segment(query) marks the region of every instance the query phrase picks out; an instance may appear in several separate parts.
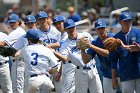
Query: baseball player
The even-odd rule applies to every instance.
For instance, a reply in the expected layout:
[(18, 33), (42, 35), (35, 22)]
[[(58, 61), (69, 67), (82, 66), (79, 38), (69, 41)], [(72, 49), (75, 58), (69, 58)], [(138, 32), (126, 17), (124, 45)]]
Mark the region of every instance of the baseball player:
[(24, 21), (26, 22), (24, 23), (28, 29), (37, 29), (36, 26), (36, 20), (34, 16), (32, 15), (28, 15), (26, 16)]
[(50, 92), (54, 87), (49, 77), (49, 74), (51, 74), (55, 73), (56, 70), (57, 72), (58, 64), (57, 60), (55, 56), (51, 50), (47, 48), (43, 45), (39, 43), (39, 38), (40, 38), (42, 34), (41, 31), (33, 29), (32, 29), (27, 32), (26, 37), (28, 39), (29, 45), (24, 47), (21, 51), (21, 55), (22, 55), (25, 61), (25, 73), (28, 73), (30, 77), (29, 78), (28, 89), (28, 93), (50, 93)]
[[(14, 48), (19, 51), (20, 50), (25, 46), (29, 44), (28, 43), (27, 38), (25, 38), (26, 34), (23, 35), (17, 40), (18, 41), (14, 43), (13, 48)], [(30, 29), (37, 29), (36, 24), (36, 20), (34, 16), (33, 15), (30, 15), (26, 16), (24, 21), (27, 28)]]
[[(102, 87), (100, 79), (95, 65), (95, 60), (92, 60), (88, 63), (87, 64), (83, 63), (81, 55), (81, 51), (76, 47), (76, 43), (79, 37), (80, 38), (84, 36), (85, 36), (90, 40), (88, 41), (92, 41), (93, 39), (91, 35), (87, 33), (77, 33), (76, 30), (75, 24), (73, 20), (69, 19), (64, 22), (64, 28), (65, 28), (68, 35), (68, 37), (64, 43), (62, 45), (60, 49), (60, 53), (62, 54), (55, 54), (64, 62), (74, 62), (72, 63), (76, 66), (75, 75), (75, 87), (76, 93), (88, 93), (88, 89), (90, 93), (103, 93), (102, 91)], [(72, 85), (68, 87), (67, 90), (69, 90), (69, 87), (73, 86)], [(70, 93), (71, 93), (71, 91), (67, 92)]]
[[(61, 86), (60, 91), (59, 93), (69, 93), (67, 92), (73, 90), (74, 93), (75, 89), (75, 84), (73, 83), (76, 83), (72, 81), (74, 81), (74, 77), (72, 80), (72, 76), (73, 78), (75, 74), (74, 72), (75, 68), (74, 70), (75, 67), (73, 63), (67, 62), (63, 64), (62, 62), (61, 68), (59, 72), (56, 77), (56, 79), (59, 79), (61, 76), (60, 82), (61, 82)], [(60, 15), (55, 15), (57, 16), (54, 16), (53, 20), (53, 24), (57, 29), (57, 30), (61, 32), (61, 38), (60, 45), (62, 45), (64, 41), (68, 38), (68, 36), (64, 29), (64, 24), (63, 26), (65, 18), (64, 17)], [(68, 91), (67, 90), (68, 87), (72, 85), (70, 84), (73, 84), (73, 87), (70, 87)], [(61, 75), (61, 73), (62, 74), (62, 78)]]
[[(15, 58), (13, 63), (12, 64), (11, 74), (12, 82), (13, 92), (16, 93), (23, 93), (24, 79), (24, 65), (23, 60), (19, 57), (17, 58)], [(19, 16), (15, 14), (11, 14), (10, 16), (9, 14), (8, 21), (8, 22), (10, 26), (13, 30), (8, 36), (8, 37), (5, 41), (1, 42), (0, 41), (1, 45), (2, 46), (9, 45), (13, 45), (17, 40), (20, 36), (24, 35), (26, 32), (20, 27), (21, 23)], [(20, 64), (19, 62), (20, 60)]]
[[(46, 12), (42, 11), (38, 12), (37, 12), (36, 16), (35, 16), (37, 20), (39, 28), (39, 31), (40, 29), (42, 33), (43, 33), (41, 38), (40, 39), (46, 47), (52, 48), (58, 51), (60, 46), (61, 34), (57, 29), (49, 24), (49, 18)], [(59, 86), (54, 88), (57, 90), (55, 91), (59, 93), (60, 89)], [(58, 61), (60, 64), (59, 60), (58, 58)], [(55, 75), (52, 76), (55, 77)], [(55, 82), (54, 82), (55, 84), (57, 83)]]
[[(23, 47), (28, 45), (28, 41), (27, 38), (25, 38), (26, 34), (20, 37), (17, 41), (13, 46), (16, 50), (21, 50)], [(31, 15), (26, 16), (26, 18), (25, 18), (25, 23), (28, 28), (28, 29), (36, 29), (36, 20), (35, 17)], [(27, 86), (26, 85), (27, 85), (28, 81), (26, 79), (28, 79), (28, 78), (25, 78), (25, 93), (27, 93)], [(28, 74), (25, 73), (25, 77), (28, 77)], [(43, 40), (42, 40), (43, 43)], [(43, 34), (43, 33), (42, 33)], [(43, 36), (43, 35), (42, 35)]]
[[(140, 52), (138, 51), (130, 51), (124, 48), (120, 47), (119, 47), (114, 51), (109, 53), (109, 59), (112, 63), (112, 68), (115, 68), (116, 70), (117, 61), (119, 65), (119, 67), (120, 77), (122, 89), (122, 93), (134, 93), (134, 90), (136, 93), (140, 93), (140, 64), (139, 66), (140, 60)], [(136, 42), (138, 44), (140, 44), (140, 29), (134, 28), (132, 26), (132, 18), (131, 14), (127, 12), (124, 12), (120, 14), (119, 19), (120, 24), (122, 28), (122, 30), (115, 35), (114, 38), (118, 38), (126, 45), (132, 45)]]
[[(3, 93), (13, 93), (12, 87), (12, 83), (10, 75), (9, 65), (8, 62), (9, 58), (8, 57), (4, 57), (0, 55), (0, 82), (1, 88)], [(4, 41), (7, 37), (8, 36), (4, 33), (0, 32), (0, 41)]]
[[(111, 37), (112, 37), (115, 35), (111, 33), (107, 33), (107, 26), (105, 21), (101, 19), (99, 19), (95, 21), (95, 28), (98, 36), (94, 41), (93, 39), (92, 43), (87, 42), (87, 45), (89, 49), (87, 51), (86, 49), (86, 54), (84, 49), (80, 50), (82, 51), (82, 57), (84, 62), (85, 60), (85, 63), (88, 63), (88, 61), (95, 57), (96, 53), (100, 61), (100, 68), (103, 74), (103, 85), (104, 93), (116, 93), (116, 89), (115, 91), (112, 86), (113, 86), (112, 83), (112, 79), (111, 66), (111, 62), (108, 61), (107, 57), (109, 53), (109, 51), (105, 49), (104, 48), (103, 42), (106, 38)], [(86, 55), (87, 52), (88, 55)], [(112, 77), (115, 78), (117, 77)]]
[(43, 32), (43, 34), (41, 38), (40, 39), (44, 44), (45, 45), (48, 47), (55, 48), (59, 48), (60, 47), (60, 43), (59, 42), (61, 37), (61, 33), (54, 27), (49, 25), (48, 20), (48, 16), (46, 12), (42, 11), (38, 12), (37, 12), (36, 16), (35, 16), (37, 20), (39, 28), (39, 30)]

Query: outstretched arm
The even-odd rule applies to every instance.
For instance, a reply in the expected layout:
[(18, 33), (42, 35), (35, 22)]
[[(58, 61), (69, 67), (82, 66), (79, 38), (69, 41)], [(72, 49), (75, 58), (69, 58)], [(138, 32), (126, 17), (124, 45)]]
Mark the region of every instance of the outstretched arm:
[(58, 42), (54, 43), (51, 44), (45, 46), (47, 47), (50, 48), (54, 48), (52, 49), (56, 48), (60, 48), (60, 43)]
[(92, 59), (92, 57), (86, 53), (85, 52), (84, 48), (82, 51), (81, 49), (81, 54), (83, 62), (86, 64)]
[(0, 46), (4, 46), (8, 44), (4, 41), (0, 41)]
[[(86, 48), (90, 48), (91, 49), (100, 55), (107, 57), (109, 53), (109, 51), (105, 49), (98, 47), (93, 44), (90, 43), (87, 38), (81, 38), (83, 39), (79, 41), (81, 45), (78, 46), (80, 47), (78, 48), (83, 49), (82, 47), (83, 45), (88, 47)], [(95, 41), (91, 42), (94, 43), (94, 42)]]
[(52, 49), (53, 52), (56, 57), (63, 62), (65, 62), (67, 59), (67, 57), (66, 57)]
[(97, 47), (97, 46), (90, 44), (87, 46), (90, 48), (100, 55), (107, 57), (109, 53), (109, 51), (105, 49)]

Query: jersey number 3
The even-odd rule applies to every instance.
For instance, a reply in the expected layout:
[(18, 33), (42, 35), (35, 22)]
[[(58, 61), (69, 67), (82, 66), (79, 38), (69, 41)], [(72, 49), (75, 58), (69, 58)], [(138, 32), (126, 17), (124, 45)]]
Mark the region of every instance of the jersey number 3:
[(34, 57), (32, 61), (31, 60), (31, 65), (36, 66), (38, 63), (38, 59), (37, 61), (38, 57), (38, 53), (33, 53), (30, 55)]

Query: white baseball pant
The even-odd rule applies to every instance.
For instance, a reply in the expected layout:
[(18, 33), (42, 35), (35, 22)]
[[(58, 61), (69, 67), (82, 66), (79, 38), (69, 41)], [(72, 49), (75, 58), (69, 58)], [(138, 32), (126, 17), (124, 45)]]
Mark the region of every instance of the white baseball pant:
[(55, 75), (58, 73), (54, 73), (56, 74), (53, 76), (53, 82), (55, 89), (56, 93), (63, 93), (61, 91), (62, 87), (61, 82), (61, 78), (60, 81), (56, 81), (55, 79)]
[(50, 79), (50, 78), (45, 75), (40, 75), (32, 77), (31, 77), (28, 82), (29, 82), (28, 85), (28, 93), (39, 93), (37, 92), (42, 93), (50, 93), (53, 88), (54, 90), (54, 85), (53, 85), (51, 80)]
[(98, 72), (95, 66), (94, 68), (93, 68), (89, 70), (90, 69), (83, 69), (83, 67), (79, 67), (79, 69), (76, 68), (75, 77), (75, 85), (76, 93), (88, 93), (88, 89), (90, 93), (103, 93), (102, 87)]
[(62, 76), (61, 80), (62, 86), (62, 93), (75, 93), (75, 65), (72, 63), (66, 63), (62, 65)]
[(0, 80), (1, 88), (3, 93), (13, 93), (12, 87), (12, 83), (10, 75), (9, 64), (7, 63), (0, 66)]
[[(116, 93), (117, 91), (117, 89), (113, 89), (112, 84), (112, 79), (104, 77), (103, 78), (103, 87), (104, 93)], [(118, 78), (117, 77), (119, 86), (122, 85), (120, 83), (120, 79)], [(121, 87), (120, 86), (120, 88), (121, 88)]]
[(122, 93), (140, 93), (140, 79), (133, 79), (135, 80), (122, 81), (121, 83), (122, 89)]
[(23, 60), (20, 60), (16, 59), (12, 64), (11, 74), (12, 84), (13, 89), (13, 93), (24, 93), (24, 64)]

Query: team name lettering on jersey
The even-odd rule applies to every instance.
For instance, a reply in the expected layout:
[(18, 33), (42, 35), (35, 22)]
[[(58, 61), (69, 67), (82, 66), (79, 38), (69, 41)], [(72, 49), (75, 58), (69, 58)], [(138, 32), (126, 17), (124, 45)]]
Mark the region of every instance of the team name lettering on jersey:
[(55, 39), (51, 38), (49, 39), (44, 39), (43, 42), (46, 43), (56, 43), (58, 41)]
[(72, 48), (71, 49), (70, 51), (72, 52), (72, 53), (79, 50), (76, 46)]

